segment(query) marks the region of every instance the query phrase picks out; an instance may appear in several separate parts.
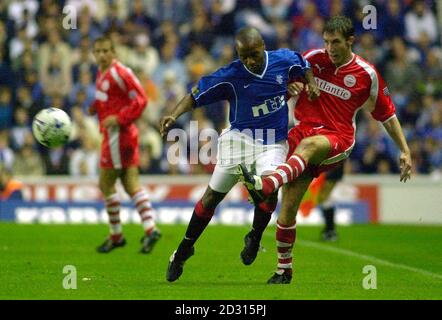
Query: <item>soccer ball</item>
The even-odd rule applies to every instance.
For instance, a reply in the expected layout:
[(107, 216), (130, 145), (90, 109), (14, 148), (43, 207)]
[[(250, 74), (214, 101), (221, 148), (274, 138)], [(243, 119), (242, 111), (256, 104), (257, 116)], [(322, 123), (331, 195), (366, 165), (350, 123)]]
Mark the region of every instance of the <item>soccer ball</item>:
[(52, 148), (64, 145), (69, 139), (72, 127), (71, 120), (67, 113), (60, 109), (51, 107), (44, 109), (37, 113), (33, 120), (32, 127), (33, 135), (38, 142), (47, 147)]

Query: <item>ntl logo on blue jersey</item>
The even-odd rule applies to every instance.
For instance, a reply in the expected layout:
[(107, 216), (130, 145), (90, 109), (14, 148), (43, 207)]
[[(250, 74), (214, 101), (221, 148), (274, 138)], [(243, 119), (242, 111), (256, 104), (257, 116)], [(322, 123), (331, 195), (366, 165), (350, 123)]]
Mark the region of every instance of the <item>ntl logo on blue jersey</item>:
[(253, 115), (253, 117), (257, 117), (261, 116), (259, 111), (262, 111), (262, 116), (275, 112), (281, 109), (285, 104), (285, 97), (286, 96), (282, 95), (281, 96), (277, 96), (272, 99), (267, 99), (263, 104), (256, 106), (252, 107)]

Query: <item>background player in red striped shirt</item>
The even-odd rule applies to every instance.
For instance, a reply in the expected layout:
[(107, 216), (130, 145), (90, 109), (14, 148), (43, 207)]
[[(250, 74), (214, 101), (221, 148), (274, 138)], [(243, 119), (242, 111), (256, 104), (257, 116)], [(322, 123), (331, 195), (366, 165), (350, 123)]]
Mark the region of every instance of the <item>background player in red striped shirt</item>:
[(350, 19), (343, 16), (334, 16), (326, 23), (323, 33), (325, 48), (310, 51), (303, 55), (311, 64), (316, 83), (321, 91), (319, 99), (310, 101), (305, 91), (294, 85), (288, 88), (290, 94), (299, 96), (295, 109), (295, 118), (300, 122), (290, 130), (288, 139), (290, 147), (288, 160), (279, 166), (274, 173), (264, 177), (252, 175), (244, 168), (240, 166), (245, 184), (255, 201), (261, 201), (275, 192), (284, 184), (281, 211), (278, 218), (276, 235), (278, 256), (277, 270), (267, 283), (274, 284), (288, 284), (292, 278), (292, 251), (296, 236), (296, 215), (303, 196), (314, 177), (335, 167), (350, 155), (355, 142), (355, 114), (362, 108), (368, 110), (376, 120), (380, 121), (400, 150), (400, 181), (406, 182), (411, 176), (411, 155), (400, 124), (395, 114), (395, 109), (386, 85), (374, 66), (352, 52), (352, 45), (354, 41), (354, 28)]
[(97, 252), (106, 253), (114, 249), (125, 245), (126, 241), (123, 235), (119, 213), (120, 209), (120, 200), (115, 187), (116, 182), (119, 177), (125, 190), (130, 196), (132, 201), (140, 215), (145, 233), (142, 239), (141, 253), (149, 253), (161, 235), (154, 222), (151, 212), (152, 207), (147, 193), (140, 185), (138, 168), (139, 162), (138, 139), (138, 129), (134, 123), (141, 115), (147, 104), (147, 97), (138, 80), (131, 70), (116, 60), (114, 47), (112, 41), (106, 37), (99, 37), (94, 44), (94, 55), (99, 67), (96, 82), (96, 100), (89, 110), (91, 114), (97, 113), (100, 125), (100, 130), (103, 136), (101, 148), (99, 187), (103, 194), (107, 212), (109, 216), (110, 236), (97, 248)]

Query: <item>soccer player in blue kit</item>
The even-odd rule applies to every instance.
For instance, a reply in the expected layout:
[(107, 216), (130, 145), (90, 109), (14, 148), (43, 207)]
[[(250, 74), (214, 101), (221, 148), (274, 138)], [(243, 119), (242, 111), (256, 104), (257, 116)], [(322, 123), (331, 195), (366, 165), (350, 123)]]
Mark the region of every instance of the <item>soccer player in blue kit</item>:
[[(217, 163), (206, 191), (201, 200), (197, 202), (183, 240), (170, 258), (166, 276), (168, 281), (175, 281), (182, 275), (184, 262), (194, 254), (194, 244), (209, 223), (217, 206), (237, 182), (239, 177), (238, 164), (244, 164), (255, 168), (257, 174), (267, 175), (285, 160), (288, 152), (287, 139), (288, 126), (287, 87), (289, 81), (301, 77), (306, 79), (306, 90), (311, 100), (317, 98), (319, 94), (309, 63), (298, 53), (285, 49), (266, 51), (264, 42), (258, 30), (249, 26), (239, 30), (235, 37), (235, 44), (239, 59), (207, 76), (202, 77), (196, 86), (177, 105), (170, 115), (163, 117), (160, 123), (160, 131), (163, 138), (179, 116), (195, 108), (223, 100), (228, 100), (230, 104), (229, 120), (231, 126), (223, 131), (218, 141)], [(245, 246), (240, 255), (243, 263), (248, 266), (256, 259), (263, 231), (266, 227), (277, 204), (277, 194), (255, 205), (252, 229), (244, 238)]]

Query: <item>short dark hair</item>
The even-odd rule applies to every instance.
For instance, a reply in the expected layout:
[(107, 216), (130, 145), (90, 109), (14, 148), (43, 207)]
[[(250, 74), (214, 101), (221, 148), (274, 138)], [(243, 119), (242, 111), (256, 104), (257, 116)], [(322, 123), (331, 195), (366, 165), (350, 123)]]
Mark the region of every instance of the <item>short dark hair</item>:
[(344, 37), (347, 40), (350, 36), (354, 36), (354, 32), (355, 32), (353, 24), (350, 18), (343, 16), (333, 16), (326, 22), (323, 31), (323, 33), (333, 33), (337, 32), (341, 33)]
[(94, 45), (99, 42), (110, 42), (111, 45), (111, 49), (114, 50), (114, 45), (112, 39), (111, 40), (110, 36), (106, 35), (103, 35), (99, 36), (99, 37), (95, 39), (94, 44)]

